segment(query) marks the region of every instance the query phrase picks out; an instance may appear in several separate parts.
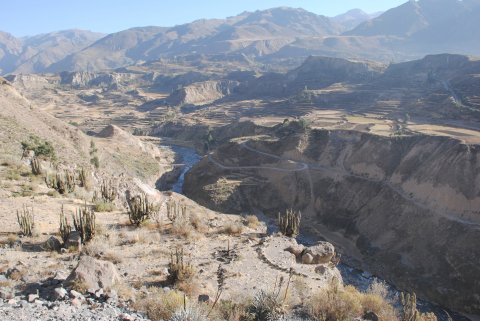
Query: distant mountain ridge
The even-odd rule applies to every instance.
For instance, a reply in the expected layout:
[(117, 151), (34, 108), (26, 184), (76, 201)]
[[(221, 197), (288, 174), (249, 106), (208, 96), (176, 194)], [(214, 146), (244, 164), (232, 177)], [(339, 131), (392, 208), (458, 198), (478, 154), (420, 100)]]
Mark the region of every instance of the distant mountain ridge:
[(80, 50), (93, 43), (104, 36), (104, 34), (88, 31), (75, 29), (55, 32), (22, 38), (17, 38), (5, 32), (0, 32), (0, 74), (17, 73), (24, 73), (45, 72), (47, 67), (71, 54)]
[(19, 73), (37, 73), (71, 71), (96, 71), (113, 69), (155, 61), (163, 58), (174, 59), (188, 55), (220, 55), (225, 57), (243, 55), (250, 61), (281, 66), (287, 58), (299, 62), (311, 55), (319, 55), (343, 58), (368, 59), (386, 62), (417, 59), (428, 54), (450, 53), (480, 55), (480, 33), (473, 31), (480, 30), (480, 0), (412, 0), (381, 14), (368, 14), (357, 8), (331, 18), (299, 9), (284, 7), (248, 12), (224, 19), (204, 19), (172, 27), (158, 27), (154, 26), (133, 28), (104, 36), (93, 32), (72, 30), (51, 33), (22, 39), (18, 39), (6, 33), (0, 32), (0, 74)]

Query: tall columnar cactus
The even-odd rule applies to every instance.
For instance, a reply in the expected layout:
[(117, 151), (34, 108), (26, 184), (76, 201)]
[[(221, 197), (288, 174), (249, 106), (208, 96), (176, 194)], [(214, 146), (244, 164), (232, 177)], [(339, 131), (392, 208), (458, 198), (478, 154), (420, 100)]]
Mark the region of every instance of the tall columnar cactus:
[(185, 281), (189, 280), (193, 277), (195, 273), (195, 269), (191, 263), (185, 263), (185, 257), (183, 248), (176, 248), (175, 253), (171, 253), (170, 260), (168, 267), (169, 277), (168, 275), (168, 280), (172, 285), (179, 281)]
[(301, 215), (300, 211), (296, 212), (290, 209), (283, 215), (279, 213), (278, 216), (278, 226), (281, 233), (286, 236), (291, 237), (296, 237), (299, 233), (300, 227)]
[(184, 204), (179, 204), (173, 200), (171, 198), (167, 204), (167, 216), (170, 221), (173, 222), (178, 218), (176, 217), (186, 217), (187, 206)]
[(42, 170), (40, 162), (38, 158), (36, 157), (32, 157), (30, 165), (31, 165), (32, 173), (33, 174), (37, 176), (42, 174)]
[(101, 195), (103, 200), (106, 202), (111, 202), (115, 201), (118, 195), (118, 188), (114, 185), (112, 181), (103, 180), (103, 182), (100, 188)]
[(127, 203), (129, 207), (129, 219), (131, 223), (138, 226), (147, 219), (152, 217), (159, 211), (160, 207), (157, 205), (149, 201), (148, 196), (145, 194), (138, 195), (131, 197), (130, 191), (126, 190), (126, 197)]
[(31, 236), (33, 235), (33, 231), (35, 224), (34, 219), (33, 206), (30, 211), (25, 204), (23, 207), (22, 213), (17, 210), (17, 220), (19, 225), (21, 229), (21, 233), (25, 236)]
[(69, 237), (71, 230), (71, 226), (68, 221), (67, 218), (64, 213), (64, 209), (63, 205), (62, 205), (60, 217), (60, 222), (59, 231), (64, 244), (66, 243)]
[(65, 182), (67, 189), (68, 192), (73, 192), (75, 189), (76, 184), (76, 180), (75, 173), (71, 171), (65, 171)]
[(48, 187), (57, 190), (61, 194), (70, 193), (74, 191), (75, 187), (76, 181), (74, 173), (68, 171), (64, 171), (64, 173), (57, 172), (55, 175), (47, 174), (45, 178), (45, 182)]
[(84, 168), (82, 167), (79, 172), (78, 174), (79, 180), (79, 185), (87, 190), (89, 190), (91, 186), (90, 185), (90, 172)]
[(76, 214), (73, 215), (73, 219), (75, 230), (79, 232), (81, 236), (82, 242), (84, 244), (91, 240), (95, 236), (96, 220), (95, 213), (85, 204), (84, 208), (77, 209)]
[(415, 293), (411, 294), (407, 293), (406, 294), (402, 292), (401, 295), (401, 302), (403, 309), (402, 321), (414, 321), (418, 320), (418, 312), (416, 308), (417, 301)]

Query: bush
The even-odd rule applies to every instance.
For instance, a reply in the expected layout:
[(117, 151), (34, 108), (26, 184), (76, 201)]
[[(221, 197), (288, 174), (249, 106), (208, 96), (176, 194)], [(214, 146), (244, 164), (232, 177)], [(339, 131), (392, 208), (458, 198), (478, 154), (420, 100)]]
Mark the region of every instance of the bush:
[(243, 224), (236, 222), (230, 222), (232, 223), (228, 223), (223, 229), (222, 232), (226, 234), (237, 236), (242, 234), (244, 229), (244, 228)]
[(94, 211), (97, 212), (111, 212), (115, 210), (115, 205), (110, 202), (101, 201), (97, 201), (94, 205)]
[[(384, 284), (380, 283), (374, 283), (367, 293), (362, 293), (351, 286), (342, 287), (333, 283), (330, 286), (313, 296), (307, 306), (308, 313), (313, 320), (321, 321), (351, 320), (358, 317), (362, 317), (364, 313), (369, 312), (375, 313), (381, 321), (393, 321), (398, 319), (394, 308), (383, 295), (387, 293), (383, 291)], [(374, 293), (371, 289), (380, 289), (380, 293)]]
[(22, 141), (21, 144), (23, 151), (23, 156), (29, 151), (33, 151), (37, 157), (47, 158), (52, 160), (56, 160), (55, 151), (53, 145), (49, 142), (43, 140), (36, 136), (32, 135), (27, 141)]
[(257, 216), (253, 215), (247, 215), (245, 218), (248, 227), (249, 227), (253, 229), (256, 229), (260, 223)]
[(161, 289), (155, 288), (149, 288), (148, 293), (143, 294), (138, 298), (136, 300), (133, 306), (134, 309), (144, 312), (152, 321), (166, 320), (170, 320), (176, 311), (183, 308), (184, 300), (184, 296), (182, 293), (173, 290), (166, 292)]

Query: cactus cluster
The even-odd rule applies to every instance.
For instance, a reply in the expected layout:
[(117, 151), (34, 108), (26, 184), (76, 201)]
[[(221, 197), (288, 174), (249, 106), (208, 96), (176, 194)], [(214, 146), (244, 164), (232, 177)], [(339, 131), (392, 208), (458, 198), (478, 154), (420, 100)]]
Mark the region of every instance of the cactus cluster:
[(147, 195), (145, 194), (136, 195), (132, 197), (130, 194), (130, 191), (126, 190), (126, 198), (129, 209), (129, 219), (131, 223), (138, 226), (144, 221), (149, 218), (153, 217), (159, 211), (160, 207), (152, 202), (150, 202)]
[(72, 228), (67, 219), (64, 213), (64, 210), (63, 205), (62, 205), (60, 217), (60, 224), (59, 229), (60, 235), (62, 239), (64, 244), (66, 243), (68, 239)]
[(189, 280), (194, 276), (195, 272), (193, 265), (185, 262), (185, 257), (183, 248), (176, 248), (175, 253), (171, 252), (170, 261), (168, 267), (169, 277), (168, 275), (168, 280), (171, 284), (175, 284), (175, 283)]
[(433, 313), (429, 313), (423, 314), (417, 310), (417, 300), (415, 292), (411, 294), (402, 292), (400, 299), (402, 306), (402, 321), (437, 321), (437, 317)]
[(45, 182), (48, 187), (57, 190), (61, 194), (70, 193), (74, 191), (76, 184), (76, 180), (75, 173), (70, 171), (65, 170), (63, 174), (58, 172), (54, 175), (47, 174), (45, 178)]
[(174, 201), (171, 198), (167, 204), (167, 216), (170, 221), (173, 222), (179, 217), (186, 217), (187, 206), (185, 204), (181, 204)]
[(81, 236), (82, 242), (84, 244), (91, 240), (95, 236), (96, 220), (95, 213), (85, 204), (84, 208), (77, 209), (77, 213), (73, 215), (73, 219), (75, 230), (79, 232)]
[(290, 237), (295, 237), (299, 235), (300, 227), (301, 215), (300, 211), (295, 212), (294, 210), (290, 209), (283, 215), (279, 213), (278, 216), (278, 227), (280, 232), (284, 235)]
[(79, 186), (85, 188), (86, 190), (90, 190), (90, 172), (83, 167), (79, 170), (78, 174)]
[(34, 219), (33, 206), (30, 211), (25, 204), (23, 207), (23, 211), (21, 212), (20, 213), (17, 209), (17, 219), (19, 226), (20, 226), (22, 235), (27, 236), (31, 236), (33, 235), (33, 231), (35, 224)]
[(32, 173), (33, 174), (37, 176), (42, 174), (42, 170), (40, 162), (38, 158), (37, 157), (33, 157), (30, 162)]
[(111, 181), (103, 180), (100, 189), (101, 196), (104, 201), (107, 202), (111, 203), (111, 202), (115, 201), (118, 196), (118, 187)]

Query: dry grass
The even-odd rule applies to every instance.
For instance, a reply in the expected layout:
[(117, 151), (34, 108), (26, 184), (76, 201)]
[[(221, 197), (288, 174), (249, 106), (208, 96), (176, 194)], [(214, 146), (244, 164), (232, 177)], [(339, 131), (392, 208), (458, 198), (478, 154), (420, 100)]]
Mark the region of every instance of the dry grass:
[(242, 234), (244, 230), (244, 225), (238, 222), (230, 222), (220, 231), (225, 234), (237, 236)]
[(121, 256), (115, 252), (111, 250), (106, 251), (101, 257), (104, 260), (109, 261), (115, 264), (123, 263), (122, 262), (123, 260)]
[(71, 285), (72, 289), (80, 293), (85, 294), (88, 290), (88, 286), (84, 281), (78, 280), (74, 280)]
[(0, 288), (7, 288), (13, 286), (13, 282), (9, 280), (5, 280), (7, 281), (0, 281)]
[(192, 214), (190, 217), (190, 223), (197, 232), (204, 234), (208, 232), (208, 227), (207, 225), (201, 217), (197, 214)]
[(248, 215), (245, 217), (246, 225), (250, 228), (255, 229), (260, 225), (260, 221), (259, 221), (257, 216), (253, 215)]
[(398, 320), (395, 310), (385, 297), (383, 297), (379, 294), (370, 292), (368, 293), (361, 293), (352, 286), (340, 287), (342, 286), (332, 284), (327, 288), (322, 290), (311, 298), (307, 305), (308, 312), (312, 320), (317, 321), (351, 320), (362, 316), (364, 312), (372, 312), (376, 314), (381, 321), (391, 321)]
[(152, 321), (166, 320), (170, 320), (173, 314), (179, 309), (183, 307), (184, 301), (184, 295), (177, 291), (172, 290), (167, 292), (157, 288), (149, 288), (148, 293), (143, 293), (138, 297), (137, 297), (133, 306), (134, 309), (145, 313)]

